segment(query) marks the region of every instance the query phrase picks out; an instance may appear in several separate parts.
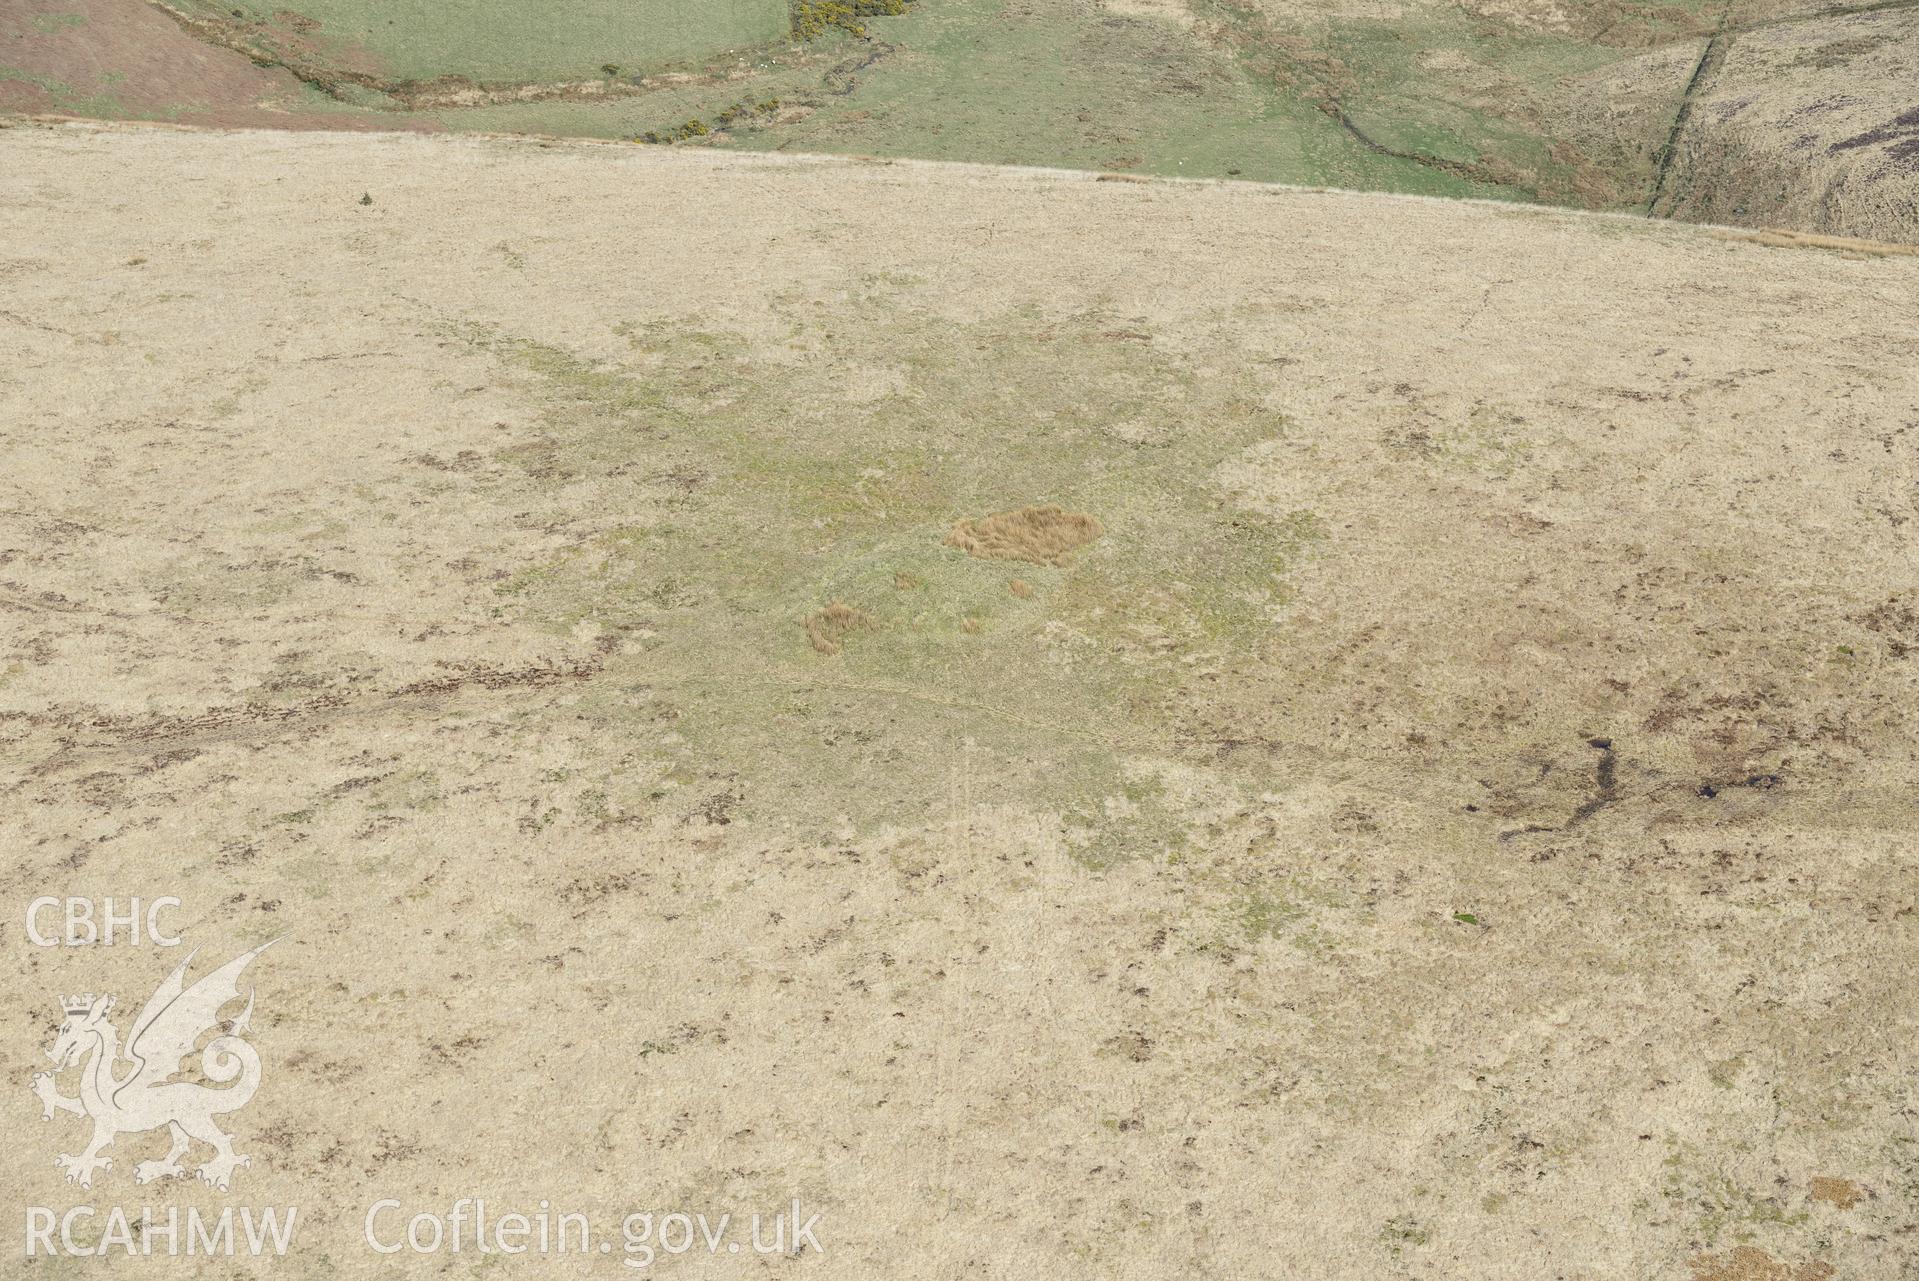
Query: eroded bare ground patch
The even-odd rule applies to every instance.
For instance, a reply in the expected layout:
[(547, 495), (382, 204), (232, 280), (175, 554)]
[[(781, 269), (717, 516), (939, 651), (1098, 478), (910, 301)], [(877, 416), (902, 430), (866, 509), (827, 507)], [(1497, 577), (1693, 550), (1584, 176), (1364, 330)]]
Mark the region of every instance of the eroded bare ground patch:
[[(566, 1185), (596, 1205), (818, 1201), (832, 1265), (850, 1276), (943, 1277), (959, 1249), (991, 1275), (1451, 1276), (1898, 1277), (1911, 1227), (1912, 877), (1914, 662), (1912, 259), (1780, 253), (1696, 230), (1426, 202), (1192, 186), (1120, 191), (1076, 177), (489, 143), (13, 128), (0, 149), (38, 196), (1, 209), (1, 418), (14, 499), (0, 506), (0, 760), (8, 778), (0, 893), (178, 894), (198, 947), (286, 936), (260, 989), (270, 1081), (246, 1116), (260, 1203), (452, 1205), (489, 1152), (502, 1195)], [(36, 1011), (60, 985), (131, 991), (153, 980), (149, 950), (117, 949), (12, 951), (8, 999)], [(358, 1214), (321, 1221), (288, 1276), (322, 1278), (361, 1250)], [(57, 1170), (29, 1143), (0, 1153), (8, 1184), (61, 1205)]]

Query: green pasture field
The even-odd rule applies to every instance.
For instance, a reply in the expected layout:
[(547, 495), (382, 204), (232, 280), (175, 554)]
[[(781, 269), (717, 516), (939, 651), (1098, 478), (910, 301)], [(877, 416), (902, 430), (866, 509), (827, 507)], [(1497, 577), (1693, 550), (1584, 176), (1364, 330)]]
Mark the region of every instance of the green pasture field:
[(790, 16), (783, 0), (461, 0), (244, 0), (224, 7), (263, 22), (289, 10), (320, 23), (317, 33), (330, 41), (357, 43), (373, 53), (394, 78), (424, 80), (457, 74), (477, 80), (547, 80), (600, 75), (607, 66), (628, 70), (648, 69), (774, 40), (786, 33)]
[[(1172, 23), (1111, 16), (1096, 5), (1064, 2), (1019, 6), (1000, 0), (924, 0), (906, 15), (871, 20), (869, 40), (835, 33), (807, 44), (766, 50), (747, 77), (673, 86), (635, 99), (517, 103), (442, 114), (449, 128), (635, 138), (698, 120), (710, 130), (696, 138), (709, 145), (1065, 167), (1386, 189), (1453, 195), (1500, 195), (1502, 189), (1368, 150), (1303, 96), (1277, 84), (1228, 50), (1204, 46)], [(721, 134), (711, 126), (730, 107), (774, 99), (789, 109), (772, 118), (753, 118)]]

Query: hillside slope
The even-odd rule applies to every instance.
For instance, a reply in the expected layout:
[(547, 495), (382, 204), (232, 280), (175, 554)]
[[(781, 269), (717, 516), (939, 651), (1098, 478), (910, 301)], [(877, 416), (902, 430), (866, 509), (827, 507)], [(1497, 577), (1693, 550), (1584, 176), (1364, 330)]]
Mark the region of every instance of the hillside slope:
[(836, 153), (1080, 168), (1503, 199), (1919, 243), (1919, 160), (1913, 153), (1915, 0), (1822, 5), (1803, 0), (1341, 0), (860, 0), (734, 0), (690, 6), (658, 0), (557, 0), (531, 12), (512, 0), (392, 5), (356, 0), (18, 0), (0, 13), (0, 110), (233, 125), (477, 131), (645, 140), (686, 146)]
[[(291, 1278), (442, 1275), (447, 1260), (370, 1254), (359, 1235), (373, 1199), (583, 1210), (815, 1208), (833, 1277), (1893, 1278), (1910, 1259), (1914, 1198), (1914, 873), (1919, 257), (1771, 246), (1716, 230), (1475, 203), (936, 165), (419, 136), (22, 125), (0, 130), (0, 836), (5, 896), (175, 894), (204, 958), (282, 936), (255, 971), (266, 1085), (235, 1122), (247, 1201), (305, 1208)], [(24, 1090), (70, 989), (142, 996), (172, 961), (145, 949), (6, 950), (0, 1074)], [(32, 1205), (74, 1200), (48, 1159), (78, 1124), (65, 1117), (7, 1146), (0, 1173)], [(136, 1195), (131, 1135), (99, 1199)], [(703, 1275), (763, 1276), (757, 1258), (718, 1256)]]

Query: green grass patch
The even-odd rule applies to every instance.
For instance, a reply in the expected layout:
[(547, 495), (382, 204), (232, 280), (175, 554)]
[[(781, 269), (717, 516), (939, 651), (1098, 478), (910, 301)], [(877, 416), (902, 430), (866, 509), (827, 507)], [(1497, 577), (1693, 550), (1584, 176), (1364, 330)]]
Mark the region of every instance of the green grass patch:
[[(1232, 506), (1212, 478), (1220, 463), (1288, 428), (1252, 363), (1223, 359), (1203, 372), (1162, 353), (1136, 323), (1099, 309), (1062, 315), (1027, 308), (962, 325), (911, 306), (911, 282), (871, 280), (868, 294), (832, 311), (792, 303), (783, 361), (739, 337), (659, 320), (623, 328), (631, 353), (606, 363), (485, 330), (455, 331), (498, 359), (543, 413), (541, 436), (502, 455), (536, 483), (599, 495), (608, 520), (552, 557), (523, 567), (496, 585), (500, 613), (558, 632), (632, 637), (654, 696), (640, 712), (616, 679), (583, 692), (583, 714), (606, 719), (610, 741), (638, 741), (688, 798), (748, 770), (769, 793), (744, 798), (739, 813), (881, 823), (938, 809), (956, 770), (978, 776), (979, 797), (1052, 806), (1089, 862), (1178, 853), (1176, 810), (1137, 776), (1137, 759), (1164, 751), (1182, 723), (1181, 694), (1223, 664), (1245, 660), (1283, 620), (1289, 573), (1326, 541), (1317, 516), (1305, 511), (1274, 517)], [(1107, 532), (1060, 566), (978, 559), (943, 542), (956, 519), (1047, 502), (1097, 516)], [(837, 600), (870, 619), (824, 654), (805, 628), (811, 615)], [(670, 736), (659, 736), (660, 699), (673, 707)]]
[(244, 0), (224, 7), (263, 22), (289, 11), (319, 24), (314, 37), (358, 46), (370, 52), (387, 74), (402, 80), (429, 80), (453, 74), (483, 81), (538, 81), (596, 77), (610, 73), (631, 74), (775, 40), (787, 33), (790, 18), (784, 0), (704, 0), (692, 5), (665, 0), (550, 0), (536, 5), (517, 0), (472, 0), (458, 5), (429, 0)]

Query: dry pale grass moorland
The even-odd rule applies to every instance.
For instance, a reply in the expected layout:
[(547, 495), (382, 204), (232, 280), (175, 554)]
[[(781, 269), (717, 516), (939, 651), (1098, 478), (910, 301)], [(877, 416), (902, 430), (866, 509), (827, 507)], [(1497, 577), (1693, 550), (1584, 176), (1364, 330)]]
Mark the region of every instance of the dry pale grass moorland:
[(299, 1238), (285, 1259), (17, 1259), (8, 1276), (631, 1276), (621, 1257), (378, 1256), (361, 1239), (369, 1205), (574, 1209), (604, 1228), (631, 1210), (819, 1211), (821, 1253), (660, 1256), (662, 1277), (1896, 1280), (1914, 1269), (1919, 589), (1919, 257), (1867, 246), (1491, 204), (951, 165), (492, 139), (20, 124), (0, 131), (0, 892), (12, 920), (35, 895), (179, 897), (172, 921), (208, 967), (277, 936), (248, 973), (263, 1083), (227, 1126), (252, 1162), (231, 1184), (133, 1182), (165, 1138), (124, 1134), (87, 1192), (51, 1163), (85, 1132), (32, 1097), (68, 991), (115, 992), (130, 1014), (177, 958), (152, 947), (5, 948), (1, 1179), (10, 1205), (300, 1206)]

